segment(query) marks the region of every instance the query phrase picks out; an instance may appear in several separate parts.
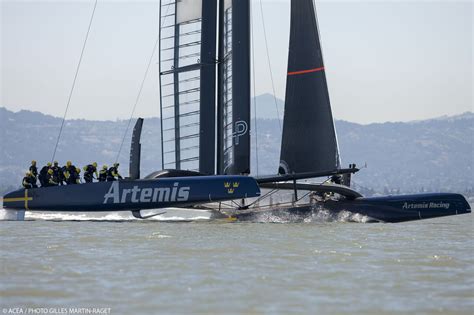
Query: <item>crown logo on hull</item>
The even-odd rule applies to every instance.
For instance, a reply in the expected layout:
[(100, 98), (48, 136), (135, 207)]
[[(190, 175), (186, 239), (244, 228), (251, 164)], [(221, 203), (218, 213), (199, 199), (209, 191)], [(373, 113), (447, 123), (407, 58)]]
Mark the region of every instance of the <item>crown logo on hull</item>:
[(232, 194), (236, 191), (234, 190), (240, 186), (240, 182), (224, 182), (224, 186), (227, 190), (228, 194)]

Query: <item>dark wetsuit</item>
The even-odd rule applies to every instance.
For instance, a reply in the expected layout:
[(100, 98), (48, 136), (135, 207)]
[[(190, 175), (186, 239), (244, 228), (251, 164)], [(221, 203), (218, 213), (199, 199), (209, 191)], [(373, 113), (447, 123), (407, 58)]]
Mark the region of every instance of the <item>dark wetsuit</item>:
[(93, 176), (97, 171), (96, 167), (94, 167), (94, 166), (90, 164), (85, 167), (84, 178), (84, 179), (86, 183), (90, 183), (93, 182), (94, 177)]
[(99, 179), (98, 177), (99, 182), (103, 182), (107, 180), (107, 176), (108, 170), (104, 169), (106, 170), (102, 169), (99, 173)]
[(42, 187), (45, 186), (47, 186), (47, 178), (48, 170), (51, 168), (48, 166), (44, 166), (40, 171), (39, 176), (39, 180)]
[(62, 170), (63, 172), (64, 180), (68, 185), (72, 184), (76, 184), (75, 176), (76, 172), (76, 167), (73, 165), (69, 166), (64, 166)]
[(52, 174), (47, 173), (46, 182), (47, 183), (46, 186), (58, 186), (59, 184), (59, 178), (54, 173)]
[(338, 185), (342, 184), (342, 177), (338, 175), (333, 175), (331, 178), (331, 182), (333, 182), (335, 184), (340, 184)]
[(122, 177), (118, 174), (118, 170), (117, 167), (110, 167), (107, 172), (107, 181), (114, 181), (118, 179), (122, 179)]
[(24, 177), (22, 183), (24, 188), (27, 189), (33, 188), (37, 188), (36, 182), (36, 178), (32, 175), (29, 175)]
[(79, 184), (80, 182), (80, 174), (76, 171), (75, 170), (72, 174), (71, 172), (67, 183), (68, 185), (73, 184)]
[(38, 171), (36, 166), (35, 165), (31, 165), (29, 169), (29, 170), (36, 179), (38, 176)]
[(66, 165), (64, 168), (64, 172), (66, 179), (66, 183), (69, 185), (73, 184), (77, 184), (77, 180), (79, 176), (77, 173), (76, 168), (74, 165), (72, 165), (68, 167)]
[(65, 180), (63, 170), (58, 166), (57, 165), (53, 165), (51, 168), (53, 170), (53, 174), (56, 179), (56, 181), (59, 185), (63, 185)]

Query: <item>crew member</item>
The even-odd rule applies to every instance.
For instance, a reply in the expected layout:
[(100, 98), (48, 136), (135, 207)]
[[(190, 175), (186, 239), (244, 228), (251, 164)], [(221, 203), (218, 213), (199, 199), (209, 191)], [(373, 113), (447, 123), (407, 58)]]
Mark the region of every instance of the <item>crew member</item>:
[(122, 177), (118, 172), (119, 163), (114, 163), (114, 165), (110, 168), (109, 169), (107, 173), (107, 181), (114, 181), (118, 179), (122, 179)]
[(79, 184), (81, 183), (80, 178), (80, 172), (81, 172), (80, 168), (76, 168), (74, 174), (73, 172), (70, 178), (70, 184)]
[(41, 185), (41, 187), (43, 187), (47, 186), (47, 175), (49, 168), (50, 170), (52, 165), (49, 161), (46, 166), (45, 166), (41, 169), (38, 177)]
[(72, 184), (76, 184), (76, 176), (77, 178), (76, 171), (77, 173), (76, 168), (72, 163), (71, 161), (67, 161), (66, 164), (67, 165), (63, 167), (63, 171), (65, 180), (68, 185)]
[(99, 171), (99, 175), (98, 178), (99, 182), (103, 182), (107, 180), (108, 167), (107, 165), (103, 165), (103, 166), (100, 172)]
[(88, 165), (84, 167), (84, 179), (86, 183), (90, 183), (93, 182), (94, 176), (95, 173), (97, 180), (99, 177), (97, 169), (97, 163), (95, 162), (93, 163)]
[(25, 176), (23, 179), (22, 184), (25, 189), (37, 188), (36, 182), (36, 178), (33, 176), (32, 172), (28, 171), (29, 172), (26, 172)]
[(31, 165), (29, 169), (29, 170), (35, 178), (35, 183), (38, 176), (38, 172), (36, 164), (37, 164), (35, 160), (34, 159), (31, 163)]
[(341, 185), (342, 183), (342, 179), (340, 175), (334, 175), (331, 177), (331, 181), (332, 183)]
[(46, 179), (47, 181), (47, 186), (58, 186), (59, 184), (59, 179), (56, 175), (53, 169), (52, 168), (48, 170)]
[(53, 170), (54, 176), (58, 185), (63, 185), (65, 180), (64, 173), (61, 167), (59, 167), (59, 165), (57, 161), (54, 161), (53, 166), (50, 168)]

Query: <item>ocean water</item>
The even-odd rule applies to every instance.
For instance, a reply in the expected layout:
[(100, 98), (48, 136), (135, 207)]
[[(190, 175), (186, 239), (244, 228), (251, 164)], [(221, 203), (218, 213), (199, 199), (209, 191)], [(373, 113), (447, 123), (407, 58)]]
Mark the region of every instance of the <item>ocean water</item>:
[(267, 222), (247, 223), (205, 220), (205, 215), (199, 214), (182, 219), (199, 219), (192, 222), (162, 222), (158, 219), (145, 221), (114, 215), (93, 216), (89, 215), (35, 214), (27, 213), (27, 222), (0, 221), (0, 312), (14, 308), (47, 308), (51, 312), (66, 308), (109, 308), (112, 314), (352, 314), (474, 314), (474, 219), (473, 214), (398, 224), (347, 223), (345, 217), (327, 221), (325, 216), (318, 215), (304, 223), (273, 223), (270, 217)]

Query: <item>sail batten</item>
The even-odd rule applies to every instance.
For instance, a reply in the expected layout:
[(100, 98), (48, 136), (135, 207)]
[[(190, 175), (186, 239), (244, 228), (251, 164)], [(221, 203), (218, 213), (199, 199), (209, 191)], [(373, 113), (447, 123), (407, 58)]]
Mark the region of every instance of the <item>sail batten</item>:
[(291, 22), (285, 107), (279, 174), (332, 171), (340, 168), (339, 153), (331, 108), (321, 47), (314, 0), (291, 0)]

